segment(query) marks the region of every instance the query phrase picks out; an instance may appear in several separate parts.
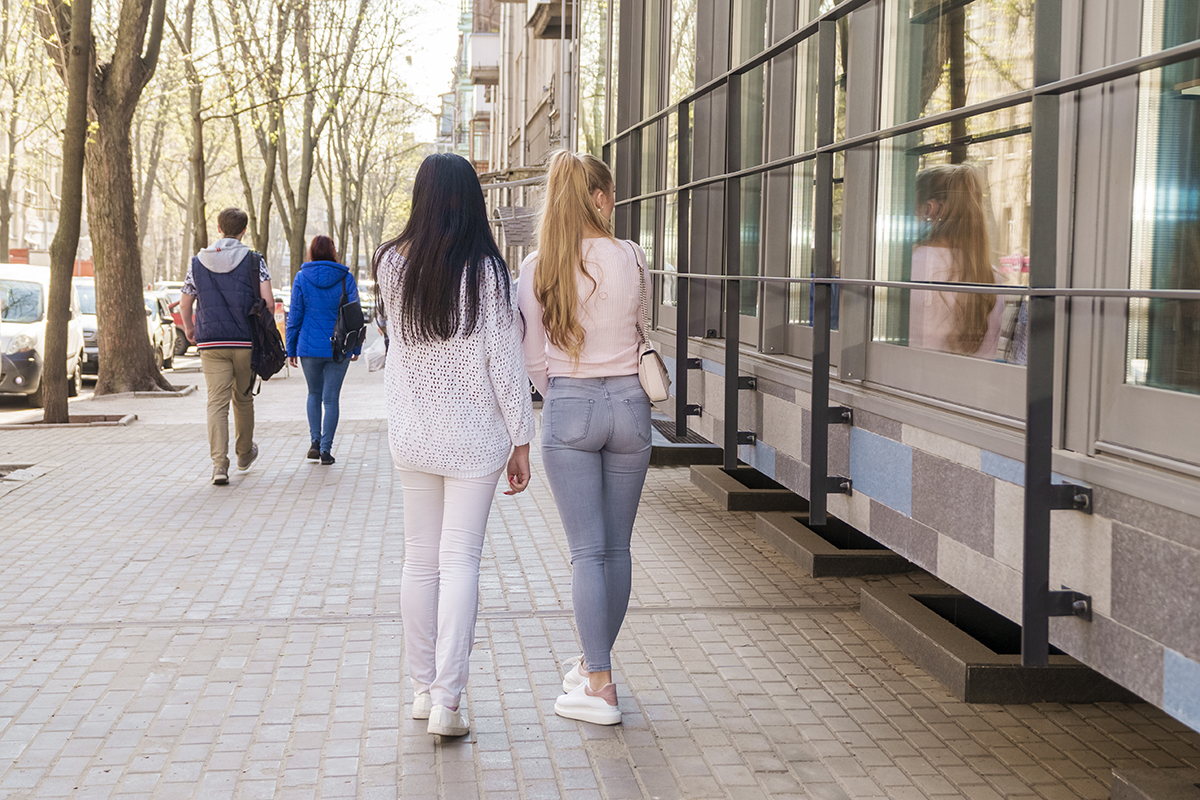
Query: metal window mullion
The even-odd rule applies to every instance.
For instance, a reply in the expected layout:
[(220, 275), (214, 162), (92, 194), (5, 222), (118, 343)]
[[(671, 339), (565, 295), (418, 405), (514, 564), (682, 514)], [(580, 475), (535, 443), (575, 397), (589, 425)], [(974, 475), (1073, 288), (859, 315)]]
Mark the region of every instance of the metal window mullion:
[[(724, 421), (723, 461), (725, 469), (736, 469), (738, 460), (739, 385), (740, 309), (740, 281), (728, 279), (725, 283), (725, 332)], [(725, 181), (725, 275), (729, 277), (740, 275), (741, 211), (739, 179), (731, 177)], [(731, 75), (727, 84), (725, 153), (726, 157), (726, 172), (736, 172), (740, 166), (741, 144), (741, 76)]]
[[(809, 520), (811, 525), (824, 525), (827, 521), (828, 455), (828, 415), (830, 378), (831, 312), (831, 283), (815, 282), (813, 286), (812, 380), (809, 455), (810, 482), (809, 501)], [(814, 212), (814, 278), (833, 278), (832, 228), (833, 220), (833, 151), (818, 152), (815, 167), (816, 197)], [(832, 143), (834, 138), (835, 87), (836, 77), (836, 22), (821, 21), (817, 35), (818, 54), (817, 143), (819, 147)]]
[[(684, 188), (678, 192), (676, 201), (677, 231), (676, 269), (679, 276), (676, 280), (676, 329), (675, 333), (676, 357), (676, 435), (681, 438), (687, 435), (689, 373), (688, 366), (689, 300), (690, 284), (683, 276), (689, 272), (690, 214), (690, 192)], [(683, 187), (690, 178), (690, 134), (689, 105), (681, 104), (678, 109), (677, 138), (678, 184)]]
[[(1026, 373), (1027, 395), (1022, 593), (1022, 665), (1027, 666), (1047, 666), (1049, 657), (1050, 551), (1052, 456), (1054, 415), (1056, 298), (1043, 296), (1029, 297), (1028, 357)], [(1030, 287), (1056, 287), (1059, 120), (1059, 96), (1043, 95), (1034, 98), (1032, 112), (1031, 174), (1042, 178), (1034, 181), (1031, 190)], [(1059, 78), (1061, 42), (1061, 0), (1039, 0), (1035, 10), (1035, 85), (1051, 84)]]

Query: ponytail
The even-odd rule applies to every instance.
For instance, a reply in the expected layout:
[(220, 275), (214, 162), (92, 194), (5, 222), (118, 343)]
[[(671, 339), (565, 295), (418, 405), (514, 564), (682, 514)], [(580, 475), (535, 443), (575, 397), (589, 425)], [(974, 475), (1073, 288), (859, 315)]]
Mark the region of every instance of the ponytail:
[(579, 290), (577, 277), (580, 272), (590, 280), (594, 291), (597, 284), (582, 263), (582, 241), (587, 235), (597, 233), (610, 236), (607, 223), (591, 199), (596, 190), (611, 191), (614, 185), (611, 171), (602, 161), (588, 154), (580, 155), (567, 151), (559, 151), (551, 157), (547, 175), (544, 205), (538, 226), (537, 268), (534, 277), (534, 293), (543, 310), (543, 324), (550, 342), (577, 361), (583, 347), (586, 333), (578, 317)]

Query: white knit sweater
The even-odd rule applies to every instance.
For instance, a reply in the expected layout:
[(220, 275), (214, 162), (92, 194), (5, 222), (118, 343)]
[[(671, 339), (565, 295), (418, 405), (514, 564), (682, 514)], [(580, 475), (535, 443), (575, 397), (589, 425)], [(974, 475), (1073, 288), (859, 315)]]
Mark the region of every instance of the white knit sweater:
[(408, 262), (393, 249), (383, 257), (378, 276), (386, 316), (392, 333), (384, 371), (390, 447), (396, 467), (451, 477), (483, 477), (505, 467), (511, 448), (531, 442), (535, 428), (521, 342), (520, 323), (515, 302), (505, 305), (498, 282), (488, 276), (482, 281), (478, 329), (473, 334), (444, 341), (406, 343), (399, 330), (400, 280)]

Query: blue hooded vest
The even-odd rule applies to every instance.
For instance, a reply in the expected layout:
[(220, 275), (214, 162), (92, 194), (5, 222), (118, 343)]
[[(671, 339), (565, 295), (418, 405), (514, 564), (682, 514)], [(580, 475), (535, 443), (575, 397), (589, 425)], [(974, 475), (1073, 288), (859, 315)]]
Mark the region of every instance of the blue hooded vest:
[(252, 347), (249, 313), (255, 301), (261, 297), (258, 262), (260, 257), (255, 251), (250, 251), (231, 272), (223, 273), (211, 271), (195, 256), (192, 261), (192, 275), (198, 292), (195, 325), (195, 335), (198, 349), (219, 348), (248, 348)]

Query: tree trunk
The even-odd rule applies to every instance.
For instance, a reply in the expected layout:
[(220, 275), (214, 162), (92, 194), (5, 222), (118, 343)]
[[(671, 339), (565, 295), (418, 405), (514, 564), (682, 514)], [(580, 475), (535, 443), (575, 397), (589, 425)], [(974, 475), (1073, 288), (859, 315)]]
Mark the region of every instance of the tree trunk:
[(192, 216), (194, 221), (193, 234), (193, 249), (198, 252), (210, 244), (207, 229), (206, 190), (206, 171), (204, 141), (203, 137), (204, 125), (202, 114), (202, 84), (196, 82), (189, 86), (193, 140), (191, 156), (192, 166), (194, 208)]
[(141, 281), (141, 254), (137, 246), (134, 183), (132, 171), (131, 116), (98, 106), (94, 144), (88, 148), (86, 161), (88, 185), (88, 220), (94, 247), (99, 349), (99, 376), (95, 391), (97, 395), (134, 391), (173, 390), (156, 366), (147, 329)]
[(7, 142), (6, 153), (8, 158), (5, 173), (4, 187), (0, 194), (0, 263), (8, 263), (10, 256), (11, 221), (14, 211), (13, 207), (14, 187), (17, 165), (16, 150), (19, 132), (19, 115), (17, 111), (17, 97), (12, 97), (13, 108), (9, 115), (6, 134)]
[(69, 419), (66, 365), (71, 282), (81, 226), (84, 163), (88, 124), (87, 116), (88, 90), (92, 56), (91, 31), (91, 0), (73, 0), (70, 17), (72, 36), (62, 44), (70, 53), (67, 65), (68, 96), (62, 154), (62, 190), (57, 231), (50, 247), (51, 265), (51, 283), (47, 314), (44, 370), (42, 380), (45, 422), (66, 423)]

